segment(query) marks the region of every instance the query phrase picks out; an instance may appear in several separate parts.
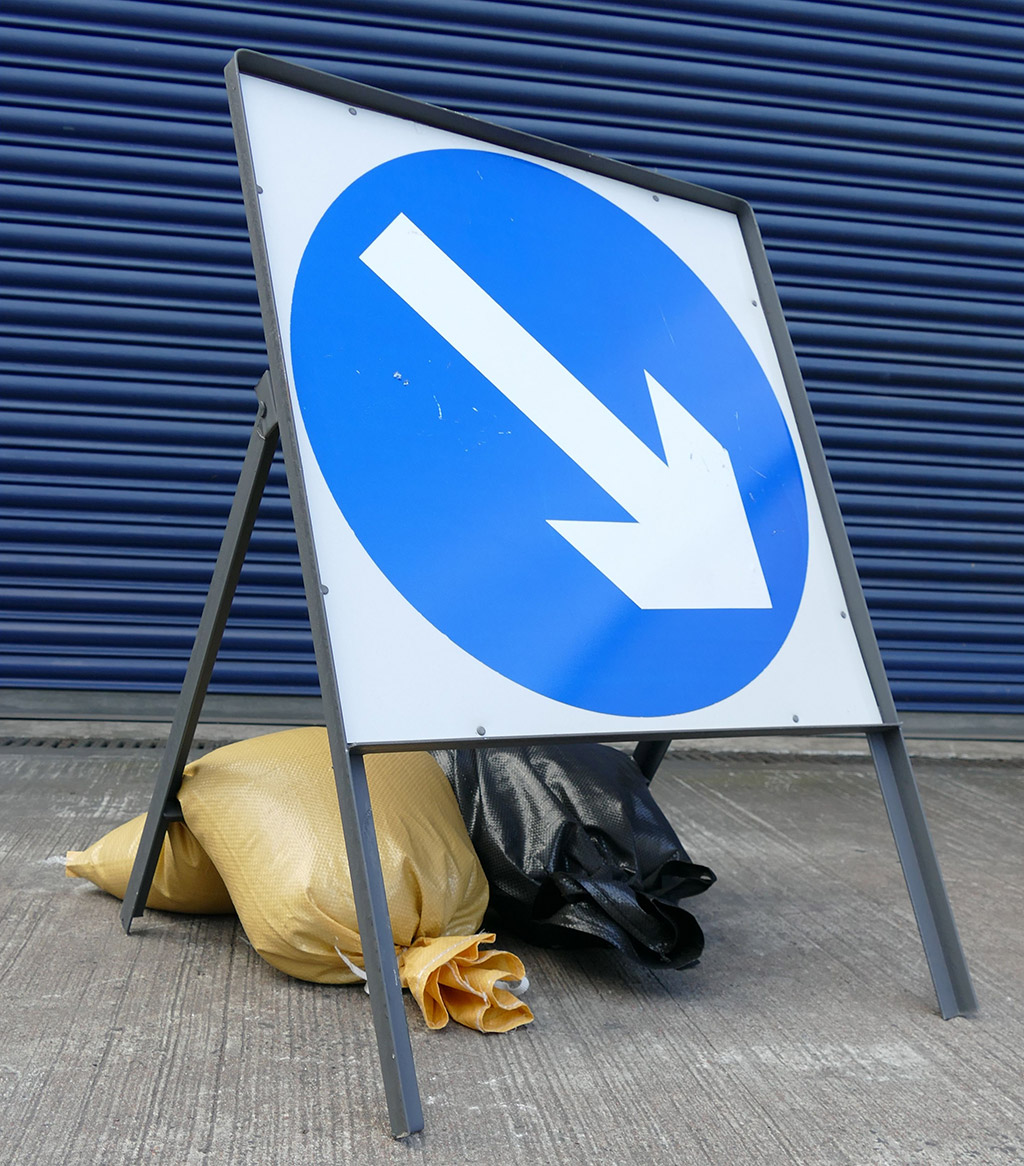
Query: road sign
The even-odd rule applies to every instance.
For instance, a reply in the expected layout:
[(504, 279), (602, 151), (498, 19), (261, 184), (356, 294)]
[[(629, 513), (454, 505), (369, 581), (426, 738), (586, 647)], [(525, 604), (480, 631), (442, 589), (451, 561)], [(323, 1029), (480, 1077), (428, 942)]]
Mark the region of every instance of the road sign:
[(168, 823), (181, 813), (176, 796), (279, 432), (283, 443), (391, 1130), (399, 1138), (424, 1127), (362, 754), (370, 749), (467, 738), (476, 719), (478, 737), (641, 736), (635, 756), (649, 778), (673, 735), (790, 726), (792, 722), (865, 728), (943, 1016), (974, 1012), (976, 1000), (848, 546), (750, 209), (742, 202), (257, 55), (239, 52), (225, 70), (272, 369), (256, 387), (260, 404), (123, 905), (124, 928), (142, 913)]
[(772, 334), (736, 213), (244, 75), (242, 88), (284, 355), (350, 740), (358, 745), (491, 738), (879, 723), (880, 716), (850, 620)]

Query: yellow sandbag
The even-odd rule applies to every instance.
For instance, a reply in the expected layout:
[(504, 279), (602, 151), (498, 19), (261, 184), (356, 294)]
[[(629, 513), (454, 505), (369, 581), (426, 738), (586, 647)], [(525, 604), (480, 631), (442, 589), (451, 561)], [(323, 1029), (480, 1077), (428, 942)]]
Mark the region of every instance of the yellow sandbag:
[[(231, 914), (234, 909), (226, 886), (204, 850), (184, 823), (172, 821), (168, 828), (160, 854), (146, 906), (152, 909), (201, 914)], [(145, 815), (141, 815), (109, 832), (86, 850), (69, 852), (66, 857), (66, 876), (85, 878), (112, 895), (123, 899), (145, 822)]]
[[(298, 978), (321, 983), (350, 983), (358, 980), (363, 960), (327, 736), (324, 728), (300, 728), (224, 746), (187, 765), (179, 796), (185, 820), (220, 872), (252, 946), (275, 967)], [(365, 763), (395, 946), (399, 951), (422, 937), (474, 936), (479, 930), (488, 899), (488, 887), (447, 779), (429, 753), (370, 754)]]
[[(305, 728), (267, 736), (219, 749), (187, 767), (179, 798), (190, 825), (170, 823), (146, 906), (179, 912), (220, 913), (236, 910), (253, 947), (274, 966), (299, 978), (325, 983), (353, 983), (365, 978), (340, 817), (325, 730)], [(482, 1032), (504, 1032), (533, 1020), (531, 1010), (515, 997), (527, 984), (522, 963), (512, 953), (479, 947), (495, 941), (493, 934), (476, 934), (487, 905), (488, 887), (447, 780), (428, 753), (377, 755), (367, 758), (367, 774), (401, 980), (417, 1001), (430, 1029), (442, 1028), (451, 1019)], [(67, 854), (66, 874), (87, 879), (123, 899), (146, 817), (141, 815), (110, 832), (87, 850)]]
[(451, 1019), (482, 1032), (505, 1032), (533, 1020), (532, 1012), (517, 996), (529, 986), (522, 962), (513, 954), (500, 950), (480, 951), (480, 943), (494, 943), (495, 934), (484, 933), (471, 937), (444, 936), (433, 939), (422, 937), (398, 956), (401, 981), (416, 1000), (430, 1029), (441, 1029)]

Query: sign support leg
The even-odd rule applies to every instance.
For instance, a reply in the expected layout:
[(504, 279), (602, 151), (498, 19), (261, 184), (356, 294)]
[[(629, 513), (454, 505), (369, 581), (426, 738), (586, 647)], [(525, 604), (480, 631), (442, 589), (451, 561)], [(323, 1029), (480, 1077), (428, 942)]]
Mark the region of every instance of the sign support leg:
[(900, 727), (888, 727), (867, 732), (878, 778), (942, 1015), (944, 1019), (976, 1013), (977, 1002), (910, 762)]
[(278, 440), (278, 426), (268, 371), (256, 387), (260, 408), (252, 431), (180, 695), (119, 917), (126, 933), (130, 933), (132, 921), (143, 913), (169, 822), (181, 818), (176, 797), (226, 622)]
[(344, 834), (379, 1057), (392, 1134), (397, 1139), (422, 1130), (424, 1122), (393, 939), (363, 757), (344, 748), (345, 763), (334, 766)]
[(344, 725), (340, 689), (330, 641), (330, 629), (324, 604), (329, 589), (321, 582), (293, 427), (284, 400), (281, 412), (285, 459), (323, 703), (323, 707), (344, 837), (390, 1126), (393, 1137), (402, 1138), (422, 1130), (424, 1122), (400, 980), (363, 755), (350, 749)]

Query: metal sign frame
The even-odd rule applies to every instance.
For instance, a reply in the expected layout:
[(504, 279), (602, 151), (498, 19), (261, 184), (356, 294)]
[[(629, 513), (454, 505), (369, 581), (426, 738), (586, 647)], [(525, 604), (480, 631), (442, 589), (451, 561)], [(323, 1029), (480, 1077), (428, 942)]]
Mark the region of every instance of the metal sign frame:
[[(681, 736), (692, 730), (756, 731), (799, 723), (825, 730), (843, 726), (876, 726), (885, 722), (868, 673), (863, 640), (872, 636), (845, 593), (834, 547), (837, 538), (844, 537), (824, 465), (802, 387), (751, 210), (740, 199), (669, 180), (560, 147), (398, 99), (373, 103), (358, 87), (338, 93), (317, 93), (246, 71), (240, 77), (251, 178), (259, 195), (256, 213), (268, 276), (267, 285), (292, 417), (305, 483), (305, 495), (312, 518), (322, 582), (331, 588), (325, 604), (331, 624), (350, 740), (366, 748), (427, 747), (457, 740), (471, 745), (479, 733), (489, 742), (561, 735), (626, 740), (644, 735)], [(318, 335), (316, 352), (332, 352), (325, 366), (345, 359), (351, 382), (365, 386), (357, 395), (343, 395), (344, 406), (322, 401), (315, 419), (308, 410), (310, 386), (293, 366), (300, 359), (297, 320), (308, 321), (324, 310), (307, 300), (300, 310), (302, 273), (327, 223), (379, 228), (374, 217), (362, 221), (368, 207), (358, 211), (354, 220), (334, 200), (340, 203), (378, 170), (381, 158), (405, 163), (461, 151), (482, 150), (484, 160), (500, 162), (507, 153), (533, 164), (524, 169), (556, 179), (555, 194), (559, 186), (581, 189), (591, 201), (619, 207), (614, 219), (629, 221), (635, 229), (626, 249), (612, 249), (608, 271), (591, 270), (611, 293), (620, 279), (644, 283), (648, 270), (642, 261), (631, 262), (632, 250), (647, 238), (658, 239), (661, 251), (672, 253), (677, 266), (693, 265), (687, 273), (694, 284), (704, 281), (704, 294), (745, 338), (748, 356), (756, 350), (766, 390), (774, 393), (796, 461), (778, 480), (778, 487), (788, 489), (791, 483), (806, 493), (807, 565), (795, 617), (775, 658), (756, 676), (751, 672), (736, 690), (714, 695), (699, 681), (696, 702), (656, 710), (642, 698), (633, 704), (633, 713), (533, 686), (523, 671), (507, 672), (486, 653), (480, 655), (459, 636), (460, 610), (452, 604), (445, 616), (420, 605), (414, 592), (420, 583), (406, 575), (405, 586), (395, 580), (396, 559), (417, 562), (416, 578), (435, 578), (423, 557), (431, 554), (428, 545), (392, 546), (390, 565), (368, 549), (387, 541), (387, 519), (382, 529), (367, 519), (365, 502), (373, 497), (369, 485), (352, 478), (345, 488), (362, 517), (361, 527), (336, 489), (336, 475), (345, 476), (344, 465), (360, 464), (368, 447), (362, 440), (370, 399), (367, 383), (379, 358), (389, 362), (385, 375), (416, 358), (416, 352), (398, 347), (392, 356), (385, 334), (378, 349), (363, 349), (351, 366), (346, 359), (355, 336), (335, 347), (332, 335)], [(586, 593), (587, 581), (573, 574), (571, 586), (579, 588), (580, 605), (560, 612), (560, 621), (583, 611), (575, 637), (568, 637), (553, 655), (545, 642), (534, 644), (549, 673), (571, 675), (575, 657), (625, 625), (625, 635), (612, 652), (600, 653), (595, 672), (610, 678), (621, 694), (630, 690), (629, 673), (640, 681), (632, 690), (675, 676), (702, 676), (704, 668), (676, 669), (659, 636), (676, 634), (675, 620), (619, 600), (613, 609), (608, 598)], [(458, 395), (458, 365), (449, 377), (425, 379), (425, 362), (413, 376), (414, 388), (401, 390), (389, 376), (373, 380), (374, 414), (392, 415), (395, 431), (389, 425), (366, 438), (387, 458), (394, 440), (401, 448), (402, 432), (411, 461), (419, 458), (426, 446), (438, 443), (442, 469), (459, 479), (465, 462), (454, 428), (474, 420), (469, 405), (485, 416), (494, 408), (493, 396), (510, 392), (500, 369), (516, 361), (508, 350), (482, 379), (479, 396), (463, 400), (463, 414), (452, 394)], [(569, 375), (539, 343), (534, 342), (533, 361), (540, 347), (550, 363), (542, 369), (531, 365), (535, 381), (552, 379), (546, 397), (562, 400), (561, 412), (573, 414), (571, 439), (577, 441), (575, 454), (566, 453), (565, 433), (555, 437), (526, 405), (525, 416), (563, 448), (562, 465), (574, 460), (589, 478), (591, 471), (579, 461), (580, 439), (595, 418), (586, 401), (601, 407), (601, 390), (577, 383), (584, 401), (578, 401), (550, 365)], [(506, 499), (494, 498), (498, 510), (478, 509), (471, 518), (455, 504), (446, 523), (437, 524), (438, 546), (450, 545), (446, 556), (457, 555), (457, 532), (465, 531), (466, 560), (488, 530), (500, 529), (509, 517), (508, 501), (516, 496), (517, 483), (505, 481)], [(489, 605), (497, 599), (503, 574), (495, 572), (480, 580), (488, 602), (479, 606), (472, 588), (466, 598), (468, 611), (488, 610), (492, 618), (478, 618), (471, 631), (478, 638), (487, 625), (499, 626), (522, 619), (524, 630), (547, 609), (544, 604), (531, 604), (528, 609)], [(344, 331), (363, 298), (391, 281), (376, 270), (372, 288), (358, 281), (356, 294), (343, 281), (335, 280), (318, 292), (319, 301), (330, 295), (332, 327)], [(506, 407), (499, 431), (516, 431), (515, 439), (482, 430), (466, 437), (467, 453), (488, 481), (494, 466), (486, 451), (520, 438), (524, 414)], [(718, 635), (750, 620), (745, 613), (695, 611), (685, 616), (697, 637)], [(545, 556), (551, 553), (541, 540), (500, 546), (493, 538), (478, 548), (486, 557), (502, 554), (504, 565), (520, 572), (534, 550)], [(530, 202), (531, 175), (522, 173), (499, 180), (510, 184), (506, 210), (517, 219), (537, 215), (537, 201)], [(782, 527), (777, 537), (760, 530), (760, 554), (786, 552), (785, 562), (791, 562), (798, 548), (785, 541), (792, 517), (780, 510), (772, 521)], [(374, 303), (376, 313), (362, 321), (370, 329), (378, 319), (402, 329), (411, 312), (389, 313), (405, 297), (392, 286), (393, 293)], [(642, 442), (636, 433), (605, 408), (605, 413), (629, 439), (642, 446), (645, 460), (659, 459), (649, 446), (671, 433), (674, 423), (659, 421)], [(653, 548), (623, 552), (641, 572), (646, 567), (652, 578), (672, 578), (674, 570), (651, 568), (662, 556)], [(601, 428), (581, 442), (592, 455), (596, 440), (607, 463), (619, 460), (618, 437)], [(421, 175), (426, 189), (444, 176), (419, 172), (403, 179), (410, 188), (407, 209), (418, 219), (415, 195)], [(422, 491), (406, 489), (404, 505), (416, 507), (418, 496), (445, 489), (448, 473), (438, 472)], [(322, 435), (339, 428), (349, 432), (346, 454), (321, 448)], [(731, 651), (718, 655), (740, 660), (759, 638), (735, 631)], [(688, 408), (698, 410), (687, 422), (698, 426), (703, 401), (711, 403), (721, 396), (703, 389), (686, 398)], [(389, 458), (390, 476), (382, 481), (368, 465), (371, 483), (406, 479), (405, 463)], [(727, 443), (759, 427), (747, 414), (742, 426), (715, 434)], [(667, 376), (672, 355), (632, 351), (630, 364), (638, 371), (637, 360), (660, 359)], [(412, 428), (424, 432), (410, 446), (410, 421), (420, 405), (437, 410)], [(774, 486), (775, 462), (754, 461), (753, 472)], [(729, 338), (723, 334), (724, 348), (707, 349), (706, 361), (731, 360)], [(376, 687), (395, 692), (394, 714), (385, 711), (375, 696)], [(568, 292), (561, 297), (571, 304), (576, 298), (571, 271), (556, 268)], [(654, 399), (637, 402), (632, 425), (653, 413)], [(457, 599), (461, 573), (456, 571), (440, 592)], [(464, 358), (458, 364), (480, 368), (479, 357), (465, 357), (464, 338), (453, 345)], [(351, 267), (354, 280), (368, 274), (366, 253)], [(719, 543), (709, 543), (697, 554), (709, 560), (720, 557)], [(549, 563), (549, 569), (572, 569), (568, 560), (581, 561), (577, 553)], [(601, 349), (604, 361), (617, 361), (615, 341)], [(388, 184), (377, 184), (377, 195), (392, 206)], [(637, 653), (633, 631), (643, 628), (644, 653)], [(758, 455), (731, 453), (734, 468)], [(415, 272), (421, 260), (410, 254), (401, 266)], [(503, 255), (489, 261), (500, 283)], [(743, 490), (756, 488), (754, 475), (748, 472)], [(532, 458), (537, 448), (528, 446), (515, 454)], [(685, 467), (685, 449), (669, 468)], [(644, 479), (643, 468), (630, 456), (629, 465)], [(598, 633), (587, 643), (585, 628), (598, 627)], [(855, 597), (855, 571), (845, 589)], [(424, 514), (425, 523), (415, 524), (433, 530), (433, 519)], [(671, 330), (686, 326), (681, 319), (672, 318)], [(443, 344), (429, 355), (436, 360), (448, 345)], [(488, 287), (486, 267), (475, 271)], [(392, 189), (402, 206), (401, 182)], [(473, 203), (474, 219), (486, 207)], [(536, 588), (541, 581), (537, 575), (526, 575)], [(713, 246), (697, 242), (706, 236), (715, 240)], [(610, 665), (611, 655), (629, 663)], [(723, 427), (728, 410), (722, 410), (718, 425)], [(541, 520), (533, 528), (551, 533)], [(384, 660), (401, 662), (399, 667), (383, 665)], [(614, 335), (605, 320), (603, 335)], [(394, 231), (397, 219), (378, 241)], [(777, 569), (771, 585), (782, 582)], [(533, 261), (544, 265), (544, 256), (535, 255)], [(592, 230), (613, 225), (606, 220)], [(614, 487), (607, 493), (619, 500)], [(736, 387), (745, 393), (741, 377)], [(338, 266), (327, 262), (325, 271)], [(337, 257), (343, 264), (347, 251)]]
[[(283, 446), (328, 734), (351, 873), (391, 1132), (400, 1138), (423, 1128), (423, 1117), (404, 1010), (362, 754), (370, 750), (350, 747), (345, 731), (339, 687), (286, 379), (285, 366), (241, 96), (240, 75), (258, 77), (603, 175), (647, 189), (729, 211), (738, 218), (787, 388), (850, 618), (883, 723), (833, 726), (866, 733), (943, 1018), (973, 1013), (977, 1003), (848, 540), (753, 212), (742, 200), (252, 52), (239, 51), (225, 72), (271, 369), (257, 385), (258, 411), (122, 909), (121, 920), (126, 933), (143, 912), (168, 824), (181, 816), (177, 793), (278, 437)], [(650, 781), (671, 743), (660, 733), (641, 734), (634, 757)], [(828, 730), (797, 726), (749, 731), (815, 734)], [(447, 743), (478, 747), (502, 742), (479, 739)], [(708, 737), (705, 729), (685, 735)]]

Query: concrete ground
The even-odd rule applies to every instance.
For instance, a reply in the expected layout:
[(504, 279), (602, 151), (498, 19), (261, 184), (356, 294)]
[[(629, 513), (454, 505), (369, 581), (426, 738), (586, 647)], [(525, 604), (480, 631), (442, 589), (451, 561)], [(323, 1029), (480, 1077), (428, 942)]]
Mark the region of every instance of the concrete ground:
[[(708, 936), (705, 956), (697, 969), (669, 973), (636, 967), (612, 952), (554, 953), (501, 937), (527, 964), (535, 1023), (505, 1036), (484, 1036), (454, 1026), (430, 1033), (406, 1001), (427, 1129), (401, 1143), (389, 1137), (367, 996), (357, 988), (324, 988), (288, 979), (257, 957), (234, 920), (147, 913), (128, 938), (119, 929), (117, 901), (63, 873), (63, 857), (146, 807), (166, 725), (149, 722), (31, 720), (18, 716), (0, 723), (0, 1159), (9, 1164), (260, 1164), (695, 1163), (1024, 1163), (1024, 745), (1011, 718), (998, 731), (924, 718), (911, 742), (919, 784), (981, 1006), (975, 1019), (941, 1020), (870, 760), (858, 738), (709, 741), (674, 749), (652, 788), (694, 858), (714, 868), (720, 881), (692, 905)], [(203, 747), (260, 731), (252, 724), (209, 724), (198, 733)]]

